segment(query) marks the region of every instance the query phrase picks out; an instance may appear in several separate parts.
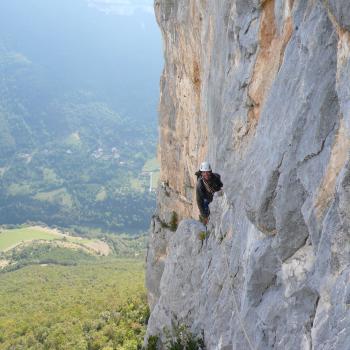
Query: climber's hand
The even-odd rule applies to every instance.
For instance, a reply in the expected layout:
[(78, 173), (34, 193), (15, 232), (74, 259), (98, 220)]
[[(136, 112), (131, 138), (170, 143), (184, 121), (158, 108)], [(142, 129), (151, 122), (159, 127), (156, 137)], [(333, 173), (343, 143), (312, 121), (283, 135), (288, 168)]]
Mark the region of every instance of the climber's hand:
[(205, 225), (207, 225), (208, 221), (209, 221), (209, 217), (205, 217), (201, 215), (199, 217), (199, 221)]
[(221, 197), (221, 195), (222, 197), (224, 193), (222, 189), (217, 192), (217, 196)]

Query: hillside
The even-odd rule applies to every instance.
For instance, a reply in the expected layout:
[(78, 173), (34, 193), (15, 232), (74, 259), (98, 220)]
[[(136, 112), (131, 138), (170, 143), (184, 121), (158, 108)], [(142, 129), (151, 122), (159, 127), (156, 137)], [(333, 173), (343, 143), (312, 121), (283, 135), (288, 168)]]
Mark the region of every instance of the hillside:
[(47, 227), (26, 226), (13, 229), (1, 228), (0, 233), (0, 350), (23, 349), (29, 350), (48, 349), (62, 350), (67, 349), (137, 349), (141, 347), (146, 329), (146, 325), (149, 315), (144, 284), (144, 262), (146, 243), (146, 237), (135, 237), (115, 235), (106, 235), (95, 238), (83, 238), (70, 235)]
[(89, 349), (136, 349), (141, 347), (145, 330), (145, 325), (149, 314), (143, 282), (144, 273), (142, 261), (138, 260), (109, 258), (94, 260), (82, 256), (75, 266), (43, 265), (28, 266), (17, 271), (0, 275), (0, 350), (19, 349), (33, 350), (38, 349), (55, 349), (59, 350), (68, 349), (82, 350)]
[[(283, 1), (279, 0), (187, 1), (155, 0), (155, 7), (165, 43), (165, 67), (161, 84), (160, 151), (161, 169), (157, 211), (154, 217), (147, 261), (147, 283), (151, 313), (147, 335), (158, 335), (163, 342), (166, 337), (164, 327), (173, 332), (184, 326), (195, 335), (200, 336), (208, 349), (311, 350), (348, 350), (350, 334), (349, 292), (350, 261), (349, 257), (350, 189), (350, 111), (349, 107), (350, 41), (350, 9), (348, 1)], [(210, 206), (211, 216), (207, 229), (199, 223), (195, 197), (196, 171), (202, 161), (208, 159), (214, 171), (220, 173), (224, 184), (222, 196), (216, 196)], [(175, 212), (180, 221), (176, 233), (170, 230), (169, 225)]]
[(98, 257), (137, 258), (142, 259), (145, 255), (147, 240), (146, 235), (138, 236), (106, 234), (91, 234), (87, 237), (74, 236), (69, 232), (63, 232), (59, 230), (41, 226), (28, 226), (24, 225), (20, 227), (12, 229), (0, 228), (0, 273), (14, 271), (28, 265), (53, 264), (67, 266), (74, 265), (81, 260), (94, 260)]
[[(153, 14), (140, 10), (129, 16), (106, 13), (85, 0), (48, 2), (43, 0), (15, 1), (0, 4), (0, 161), (0, 224), (20, 224), (27, 221), (43, 222), (47, 224), (78, 229), (80, 233), (93, 229), (99, 231), (137, 233), (146, 230), (155, 207), (155, 194), (149, 192), (149, 173), (143, 171), (143, 166), (156, 157), (158, 83), (162, 62), (159, 34)], [(128, 32), (128, 41), (124, 38), (123, 32)]]

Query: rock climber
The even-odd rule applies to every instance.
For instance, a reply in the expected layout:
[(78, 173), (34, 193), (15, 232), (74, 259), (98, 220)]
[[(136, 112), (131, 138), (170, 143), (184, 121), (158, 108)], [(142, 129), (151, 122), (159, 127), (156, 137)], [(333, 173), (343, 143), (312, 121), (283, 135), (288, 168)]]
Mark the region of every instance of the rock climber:
[(196, 194), (197, 204), (200, 211), (199, 219), (203, 224), (207, 225), (209, 218), (210, 212), (209, 207), (209, 203), (212, 202), (214, 193), (220, 191), (223, 185), (219, 174), (213, 173), (210, 164), (206, 161), (201, 163), (200, 168), (195, 174), (197, 177)]

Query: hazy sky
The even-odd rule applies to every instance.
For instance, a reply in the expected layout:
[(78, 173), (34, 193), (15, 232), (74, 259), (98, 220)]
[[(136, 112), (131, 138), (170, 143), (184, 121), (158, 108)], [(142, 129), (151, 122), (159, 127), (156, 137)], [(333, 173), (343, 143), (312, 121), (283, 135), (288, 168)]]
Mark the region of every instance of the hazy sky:
[[(54, 93), (54, 89), (70, 93), (79, 90), (87, 91), (112, 103), (119, 112), (129, 115), (144, 115), (156, 120), (159, 91), (159, 82), (163, 61), (161, 36), (153, 11), (153, 0), (0, 0), (0, 65), (11, 57), (18, 62), (31, 62), (36, 75), (45, 79), (47, 88), (38, 92), (38, 97), (47, 91)], [(18, 86), (28, 85), (27, 80), (18, 82)], [(32, 91), (33, 87), (28, 86), (27, 91)]]
[(90, 7), (94, 7), (106, 13), (112, 14), (125, 15), (131, 15), (135, 13), (135, 11), (142, 11), (150, 13), (153, 13), (153, 0), (87, 0)]

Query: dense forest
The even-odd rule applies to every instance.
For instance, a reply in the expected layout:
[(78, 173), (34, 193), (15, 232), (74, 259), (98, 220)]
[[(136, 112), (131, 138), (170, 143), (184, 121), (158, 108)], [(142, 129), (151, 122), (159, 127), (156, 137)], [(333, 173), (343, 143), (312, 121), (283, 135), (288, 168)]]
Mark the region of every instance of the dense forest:
[[(0, 350), (45, 350), (82, 349), (86, 350), (99, 349), (126, 349), (135, 350), (141, 348), (149, 315), (144, 284), (144, 260), (146, 244), (146, 237), (135, 237), (115, 235), (111, 234), (101, 237), (102, 241), (63, 235), (54, 230), (42, 227), (24, 227), (15, 229), (0, 229)], [(35, 240), (23, 242), (28, 238)], [(11, 244), (16, 242), (15, 246), (11, 248)]]
[[(38, 350), (42, 349), (59, 350), (72, 350), (127, 349), (134, 350), (141, 348), (145, 331), (145, 325), (149, 315), (143, 283), (143, 270), (142, 261), (112, 258), (95, 258), (76, 253), (69, 256), (69, 260), (75, 259), (75, 265), (57, 265), (47, 264), (27, 266), (17, 271), (0, 275), (0, 349), (7, 350)], [(60, 252), (61, 260), (69, 254)], [(52, 252), (57, 256), (59, 252)]]

